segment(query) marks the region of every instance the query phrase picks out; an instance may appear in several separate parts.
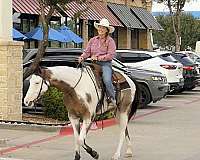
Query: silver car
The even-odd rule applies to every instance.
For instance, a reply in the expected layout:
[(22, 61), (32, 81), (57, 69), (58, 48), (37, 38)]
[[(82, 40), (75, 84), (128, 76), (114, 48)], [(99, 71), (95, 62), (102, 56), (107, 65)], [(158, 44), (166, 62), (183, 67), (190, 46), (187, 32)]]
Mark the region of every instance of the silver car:
[(148, 104), (152, 102), (154, 103), (162, 99), (168, 93), (169, 89), (169, 85), (166, 78), (162, 73), (148, 70), (141, 69), (130, 67), (128, 67), (124, 65), (119, 61), (115, 59), (113, 62), (113, 66), (118, 68), (119, 69), (123, 69), (126, 73), (130, 75), (131, 79), (133, 79), (137, 81), (139, 83), (142, 96), (142, 107), (146, 107), (147, 105)]

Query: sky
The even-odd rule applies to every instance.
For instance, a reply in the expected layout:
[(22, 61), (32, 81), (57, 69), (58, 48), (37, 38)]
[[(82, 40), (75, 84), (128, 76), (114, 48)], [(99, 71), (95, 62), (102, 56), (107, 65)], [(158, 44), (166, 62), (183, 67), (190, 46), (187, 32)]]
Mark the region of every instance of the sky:
[[(188, 3), (186, 3), (183, 9), (186, 11), (200, 11), (200, 0), (192, 0)], [(161, 12), (165, 11), (164, 12), (168, 11), (168, 7), (165, 5), (161, 3), (162, 4), (160, 4), (153, 2), (152, 12)]]

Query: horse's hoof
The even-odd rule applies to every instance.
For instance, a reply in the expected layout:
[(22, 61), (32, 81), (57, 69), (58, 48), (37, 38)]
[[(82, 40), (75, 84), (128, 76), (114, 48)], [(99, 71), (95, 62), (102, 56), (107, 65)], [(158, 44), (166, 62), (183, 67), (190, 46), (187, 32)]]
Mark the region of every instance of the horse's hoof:
[(133, 156), (133, 154), (131, 153), (127, 153), (123, 156), (126, 158), (134, 157)]
[(114, 155), (111, 160), (119, 160), (120, 158), (120, 156), (118, 155)]
[(80, 154), (77, 152), (76, 152), (74, 160), (80, 160)]
[(95, 151), (92, 151), (91, 155), (94, 159), (98, 159), (99, 158), (99, 154)]

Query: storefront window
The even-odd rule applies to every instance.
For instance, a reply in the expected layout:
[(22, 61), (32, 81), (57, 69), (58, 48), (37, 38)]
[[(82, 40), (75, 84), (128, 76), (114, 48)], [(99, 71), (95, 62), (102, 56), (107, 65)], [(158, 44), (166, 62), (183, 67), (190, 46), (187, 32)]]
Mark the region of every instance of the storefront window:
[[(74, 19), (73, 19), (69, 17), (65, 18), (68, 20), (65, 22), (65, 25), (71, 29), (71, 31), (72, 31), (79, 36), (82, 37), (82, 29), (83, 21), (78, 18)], [(77, 44), (73, 42), (68, 42), (65, 46), (65, 47), (70, 48), (81, 48), (82, 46), (82, 44)]]
[(94, 21), (90, 20), (88, 20), (88, 39), (89, 39), (93, 37), (94, 37), (94, 29), (95, 31), (94, 25)]
[(116, 44), (116, 48), (118, 48), (118, 29), (119, 28), (115, 27), (115, 31), (111, 34), (111, 36), (114, 40)]
[(138, 49), (139, 47), (139, 30), (137, 29), (135, 29), (131, 31), (131, 48), (134, 49)]
[[(50, 21), (50, 27), (56, 30), (59, 29), (60, 25), (60, 21)], [(49, 43), (49, 47), (56, 48), (61, 47), (61, 43), (56, 41), (52, 41)]]
[(30, 31), (29, 24), (29, 20), (27, 19), (22, 19), (22, 32), (24, 32), (25, 33)]

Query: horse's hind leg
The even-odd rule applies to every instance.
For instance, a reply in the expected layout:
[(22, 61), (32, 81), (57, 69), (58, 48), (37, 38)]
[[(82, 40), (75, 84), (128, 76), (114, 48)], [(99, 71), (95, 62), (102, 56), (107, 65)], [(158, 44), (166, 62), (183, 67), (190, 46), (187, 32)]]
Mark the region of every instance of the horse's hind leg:
[(94, 159), (98, 159), (99, 157), (99, 155), (96, 151), (86, 144), (85, 140), (84, 142), (84, 146), (82, 146), (86, 151), (87, 153), (91, 155)]
[(79, 143), (81, 143), (81, 145), (87, 152), (88, 153), (95, 159), (98, 159), (99, 158), (99, 154), (89, 146), (87, 145), (85, 141), (87, 134), (88, 131), (90, 127), (91, 123), (91, 119), (85, 119), (87, 120), (83, 120), (83, 123), (79, 138)]
[(132, 157), (133, 155), (132, 149), (132, 145), (130, 139), (129, 132), (128, 131), (128, 127), (126, 127), (125, 134), (127, 145), (127, 149), (125, 155), (125, 157)]
[(73, 128), (74, 134), (75, 149), (75, 156), (74, 160), (80, 160), (80, 149), (79, 138), (78, 140), (80, 132), (80, 127), (79, 118), (72, 118), (69, 114), (68, 116), (70, 121)]
[(120, 132), (120, 137), (117, 149), (113, 157), (111, 158), (114, 160), (118, 160), (120, 158), (121, 150), (123, 143), (125, 139), (125, 131), (127, 126), (128, 120), (128, 116), (126, 112), (122, 112), (124, 113), (118, 113), (120, 114), (119, 116)]

